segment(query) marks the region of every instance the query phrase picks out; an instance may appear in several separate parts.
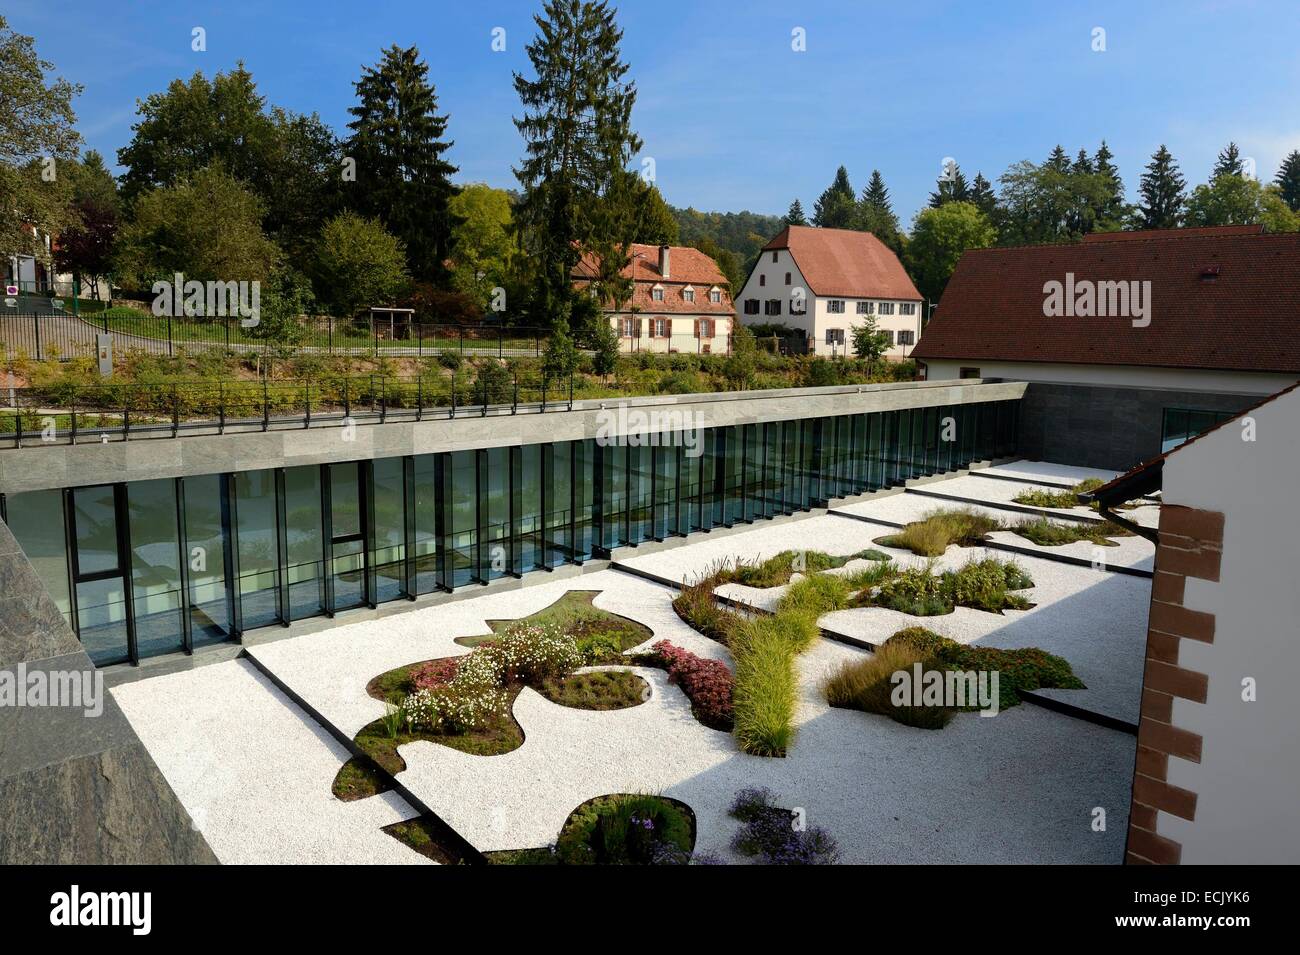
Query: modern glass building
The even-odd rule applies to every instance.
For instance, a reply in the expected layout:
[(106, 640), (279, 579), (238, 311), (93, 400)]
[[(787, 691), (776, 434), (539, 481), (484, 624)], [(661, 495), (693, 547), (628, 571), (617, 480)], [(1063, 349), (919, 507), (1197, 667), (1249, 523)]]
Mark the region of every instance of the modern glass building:
[(1018, 401), (1004, 400), (726, 426), (696, 431), (552, 442), (16, 493), (0, 497), (0, 512), (96, 664), (128, 662), (240, 637), (245, 631), (436, 592), (444, 592), (610, 555), (617, 548), (808, 510), (838, 499), (1014, 453)]

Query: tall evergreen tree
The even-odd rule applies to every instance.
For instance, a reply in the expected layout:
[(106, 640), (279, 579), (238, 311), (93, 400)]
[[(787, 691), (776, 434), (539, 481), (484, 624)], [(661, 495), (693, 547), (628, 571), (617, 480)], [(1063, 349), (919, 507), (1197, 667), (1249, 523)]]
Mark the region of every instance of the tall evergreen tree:
[(631, 129), (630, 118), (636, 94), (635, 85), (624, 80), (629, 67), (620, 59), (621, 30), (616, 26), (614, 10), (603, 0), (548, 0), (541, 15), (533, 17), (539, 32), (525, 49), (536, 78), (514, 74), (514, 85), (525, 113), (514, 121), (525, 142), (525, 157), (514, 171), (524, 191), (515, 214), (523, 245), (537, 268), (534, 310), (542, 319), (562, 329), (567, 327), (573, 296), (570, 274), (583, 251), (590, 250), (613, 265), (612, 256), (625, 255), (630, 235), (612, 235), (606, 230), (609, 223), (622, 222), (630, 229), (632, 218), (613, 208), (634, 191), (623, 187), (622, 172), (643, 143)]
[(971, 186), (968, 200), (991, 220), (996, 208), (997, 198), (991, 183), (984, 177), (981, 172), (977, 172)]
[(785, 225), (792, 225), (803, 226), (808, 224), (800, 201), (797, 197), (792, 202), (784, 218)]
[(458, 170), (442, 156), (454, 144), (444, 138), (449, 117), (438, 114), (434, 87), (428, 80), (428, 67), (414, 46), (404, 50), (395, 45), (384, 51), (376, 67), (365, 67), (355, 86), (358, 104), (349, 108), (351, 136), (346, 145), (346, 155), (355, 160), (356, 180), (345, 193), (348, 204), (364, 216), (376, 217), (404, 244), (410, 273), (416, 280), (433, 281), (445, 278), (445, 262), (451, 253), (451, 236), (455, 224), (448, 205), (456, 190), (449, 177)]
[(1300, 212), (1300, 150), (1293, 150), (1284, 160), (1274, 180), (1279, 189), (1282, 199), (1293, 212)]
[(1094, 173), (1095, 169), (1093, 162), (1085, 149), (1081, 147), (1071, 167), (1071, 171), (1076, 174), (1091, 175)]
[(1068, 155), (1060, 144), (1057, 144), (1052, 151), (1043, 167), (1061, 173), (1068, 173), (1071, 168), (1071, 162)]
[(1154, 154), (1141, 179), (1139, 189), (1141, 200), (1136, 210), (1136, 225), (1142, 229), (1159, 229), (1176, 228), (1182, 222), (1185, 200), (1185, 181), (1168, 149), (1162, 144)]
[(846, 168), (841, 165), (838, 169), (832, 183), (821, 195), (815, 203), (812, 221), (814, 225), (827, 228), (852, 229), (856, 212), (856, 197), (849, 180)]
[(1106, 199), (1096, 210), (1097, 229), (1104, 231), (1109, 231), (1120, 228), (1130, 209), (1125, 199), (1123, 182), (1113, 161), (1113, 154), (1104, 139), (1093, 157), (1093, 167), (1097, 175), (1101, 177), (1106, 189)]
[(950, 170), (946, 169), (938, 178), (935, 191), (929, 196), (929, 207), (938, 208), (947, 203), (957, 201), (965, 202), (970, 201), (970, 187), (958, 165), (955, 162)]
[(1232, 175), (1241, 176), (1244, 169), (1239, 153), (1239, 149), (1235, 143), (1230, 141), (1224, 149), (1220, 151), (1211, 175), (1211, 180), (1216, 179), (1223, 175)]
[(858, 228), (873, 234), (889, 247), (898, 252), (901, 248), (899, 220), (893, 210), (888, 191), (879, 170), (873, 170), (868, 185), (864, 188), (858, 208)]

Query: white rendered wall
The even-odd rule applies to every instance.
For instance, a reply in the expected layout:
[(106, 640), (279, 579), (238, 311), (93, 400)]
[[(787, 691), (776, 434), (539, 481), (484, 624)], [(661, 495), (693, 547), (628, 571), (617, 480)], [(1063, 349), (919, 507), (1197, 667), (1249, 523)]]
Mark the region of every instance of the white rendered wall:
[[(1297, 390), (1253, 412), (1256, 441), (1243, 441), (1243, 426), (1233, 421), (1170, 456), (1163, 469), (1164, 502), (1225, 513), (1225, 526), (1219, 583), (1187, 578), (1184, 606), (1217, 615), (1213, 644), (1181, 639), (1179, 666), (1209, 675), (1207, 703), (1173, 699), (1173, 724), (1203, 737), (1201, 764), (1170, 757), (1167, 782), (1198, 793), (1194, 822), (1160, 812), (1157, 831), (1182, 844), (1182, 863), (1300, 863), (1300, 823), (1296, 822), (1300, 791), (1300, 537), (1300, 394)], [(1257, 682), (1257, 701), (1242, 701), (1242, 681), (1249, 677)]]

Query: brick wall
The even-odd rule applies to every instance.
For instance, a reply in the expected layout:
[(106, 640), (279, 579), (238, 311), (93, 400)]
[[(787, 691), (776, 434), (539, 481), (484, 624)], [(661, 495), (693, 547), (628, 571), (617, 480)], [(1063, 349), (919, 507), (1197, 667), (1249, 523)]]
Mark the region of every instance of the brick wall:
[(1126, 861), (1131, 864), (1179, 864), (1182, 845), (1158, 833), (1157, 811), (1167, 812), (1190, 821), (1195, 819), (1197, 793), (1167, 783), (1168, 762), (1172, 758), (1201, 762), (1203, 738), (1173, 724), (1174, 697), (1201, 703), (1207, 700), (1208, 682), (1206, 675), (1179, 666), (1179, 651), (1183, 639), (1212, 643), (1216, 634), (1214, 615), (1186, 609), (1182, 604), (1187, 576), (1218, 582), (1224, 529), (1224, 514), (1165, 503), (1161, 508), (1158, 545), (1154, 572)]

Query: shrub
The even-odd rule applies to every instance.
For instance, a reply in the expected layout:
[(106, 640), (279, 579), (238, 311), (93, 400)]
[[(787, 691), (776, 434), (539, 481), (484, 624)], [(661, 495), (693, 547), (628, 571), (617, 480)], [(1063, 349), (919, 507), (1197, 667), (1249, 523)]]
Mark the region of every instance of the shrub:
[(734, 682), (730, 669), (722, 662), (700, 657), (665, 640), (654, 643), (650, 654), (656, 663), (667, 670), (670, 682), (677, 684), (691, 702), (693, 714), (702, 723), (714, 729), (729, 730), (733, 728), (733, 702)]
[(828, 678), (823, 687), (826, 698), (831, 706), (858, 710), (885, 716), (905, 725), (927, 729), (940, 729), (950, 721), (955, 712), (951, 708), (907, 705), (896, 706), (892, 699), (892, 675), (899, 671), (911, 671), (916, 662), (921, 662), (924, 668), (930, 661), (924, 650), (905, 641), (889, 640), (870, 656), (856, 662), (846, 662)]
[(948, 669), (963, 671), (997, 671), (999, 675), (999, 706), (1004, 709), (1020, 704), (1019, 691), (1043, 688), (1084, 689), (1085, 685), (1073, 672), (1069, 662), (1061, 657), (1036, 648), (1005, 649), (961, 644), (924, 628), (914, 627), (898, 631), (886, 642), (885, 648), (897, 642), (906, 645), (921, 653), (935, 665)]
[(437, 356), (437, 362), (444, 368), (454, 371), (458, 370), (462, 366), (463, 358), (461, 354), (455, 350), (440, 350)]
[(1080, 506), (1077, 496), (1084, 493), (1090, 493), (1106, 483), (1096, 478), (1089, 478), (1077, 483), (1068, 489), (1056, 491), (1045, 489), (1035, 489), (1023, 492), (1013, 498), (1013, 502), (1031, 506), (1050, 508), (1067, 509)]
[(803, 830), (796, 828), (796, 817), (792, 811), (775, 805), (771, 791), (761, 787), (743, 789), (737, 794), (729, 813), (744, 824), (731, 844), (736, 851), (747, 856), (755, 856), (764, 864), (789, 865), (818, 865), (833, 864), (838, 858), (838, 848), (834, 840), (824, 828), (815, 826)]
[(811, 617), (813, 624), (821, 615), (848, 607), (852, 590), (848, 582), (837, 575), (821, 573), (804, 577), (790, 585), (778, 605), (778, 614), (794, 614)]
[(1000, 614), (1004, 609), (1026, 610), (1033, 606), (1026, 598), (1010, 592), (1034, 587), (1033, 581), (1023, 569), (1013, 562), (986, 558), (978, 561), (971, 561), (956, 571), (946, 571), (937, 577), (929, 569), (913, 568), (902, 571), (859, 596), (859, 603), (868, 606), (880, 606), (916, 616), (932, 616), (950, 613), (958, 605)]
[(556, 854), (561, 864), (570, 865), (682, 864), (688, 861), (694, 843), (692, 818), (686, 808), (675, 801), (652, 795), (622, 794), (597, 798), (579, 807), (567, 820), (556, 843)]
[(741, 618), (735, 613), (725, 609), (717, 603), (713, 595), (714, 588), (727, 580), (727, 569), (720, 566), (694, 582), (683, 586), (682, 592), (672, 601), (673, 609), (684, 622), (703, 635), (726, 645), (730, 643), (730, 632), (737, 625)]

